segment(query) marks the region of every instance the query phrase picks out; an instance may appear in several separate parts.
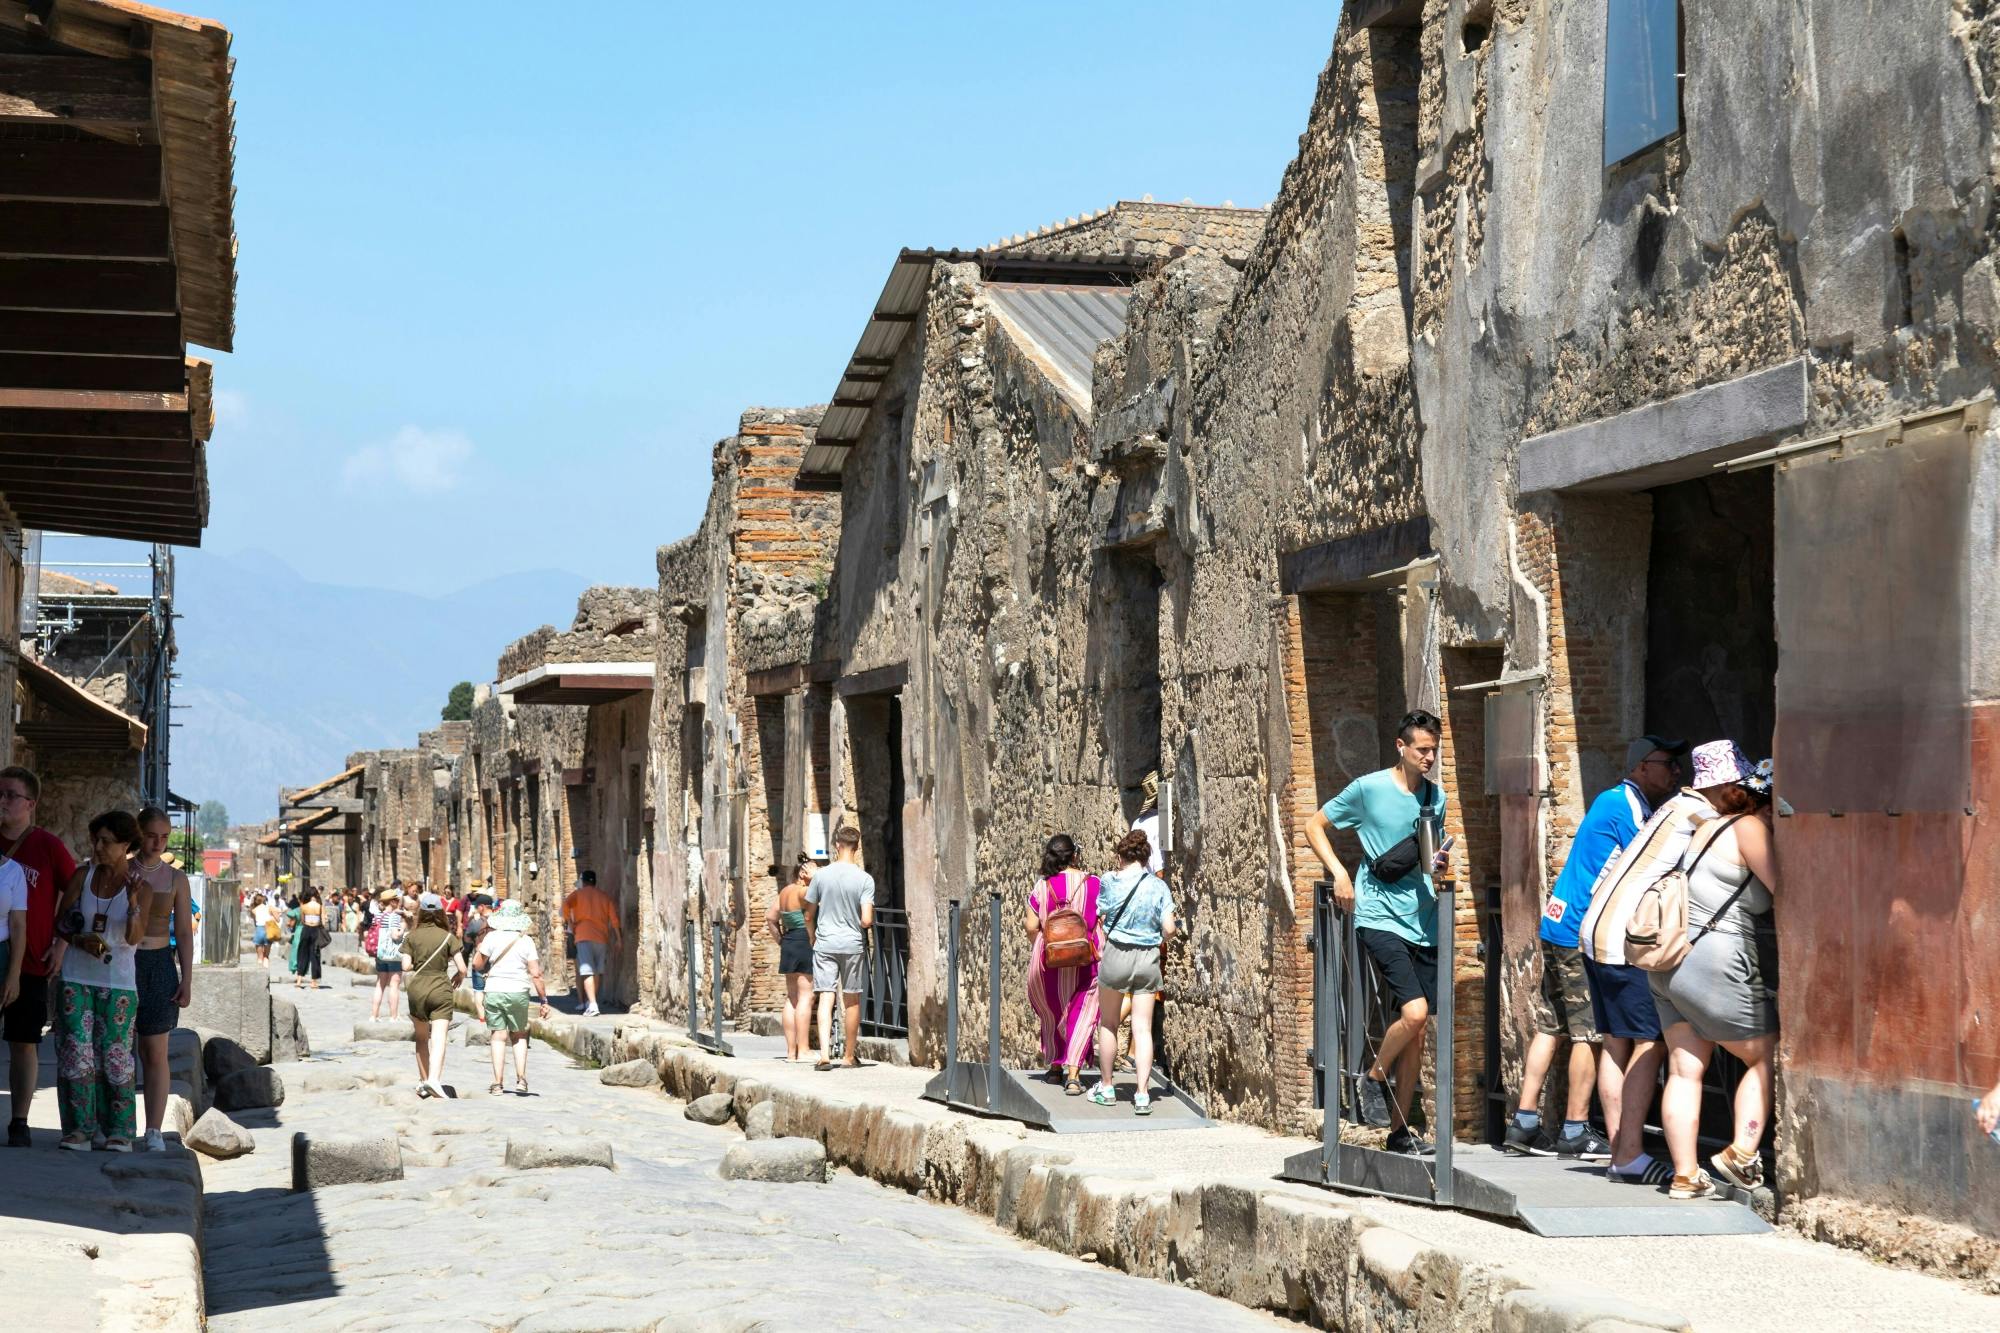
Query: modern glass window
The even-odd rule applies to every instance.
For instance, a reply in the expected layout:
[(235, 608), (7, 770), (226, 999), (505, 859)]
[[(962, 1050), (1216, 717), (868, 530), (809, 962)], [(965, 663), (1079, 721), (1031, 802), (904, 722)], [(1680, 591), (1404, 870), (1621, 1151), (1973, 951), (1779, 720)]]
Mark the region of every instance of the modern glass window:
[(1678, 133), (1681, 129), (1679, 84), (1680, 64), (1679, 0), (1607, 0), (1606, 49), (1604, 92), (1603, 162), (1608, 168)]

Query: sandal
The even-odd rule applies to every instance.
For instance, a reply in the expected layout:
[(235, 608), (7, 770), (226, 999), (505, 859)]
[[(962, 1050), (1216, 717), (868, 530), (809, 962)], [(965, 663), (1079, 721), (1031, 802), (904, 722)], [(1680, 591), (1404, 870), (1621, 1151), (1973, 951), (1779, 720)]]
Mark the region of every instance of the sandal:
[(105, 1141), (103, 1147), (105, 1151), (116, 1153), (130, 1153), (132, 1149), (130, 1140), (122, 1136), (108, 1136)]
[(1759, 1189), (1763, 1182), (1763, 1163), (1760, 1153), (1740, 1154), (1732, 1143), (1710, 1158), (1710, 1162), (1717, 1172), (1735, 1186), (1747, 1190)]
[(436, 1095), (431, 1088), (428, 1083), (420, 1083), (415, 1093), (419, 1099), (426, 1099)]
[(1081, 1096), (1084, 1091), (1080, 1078), (1075, 1075), (1069, 1075), (1064, 1084), (1064, 1092), (1066, 1096)]
[(496, 1081), (489, 1085), (489, 1095), (500, 1095), (504, 1093), (504, 1087), (502, 1083)]
[(1714, 1182), (1707, 1172), (1698, 1168), (1691, 1177), (1674, 1174), (1667, 1194), (1673, 1200), (1693, 1200), (1712, 1196), (1714, 1192)]
[(516, 1088), (515, 1090), (518, 1095), (526, 1096), (531, 1095), (527, 1081), (523, 1078), (517, 1078)]
[(92, 1142), (89, 1136), (78, 1133), (72, 1133), (62, 1137), (58, 1145), (61, 1149), (78, 1152), (89, 1151), (92, 1147)]

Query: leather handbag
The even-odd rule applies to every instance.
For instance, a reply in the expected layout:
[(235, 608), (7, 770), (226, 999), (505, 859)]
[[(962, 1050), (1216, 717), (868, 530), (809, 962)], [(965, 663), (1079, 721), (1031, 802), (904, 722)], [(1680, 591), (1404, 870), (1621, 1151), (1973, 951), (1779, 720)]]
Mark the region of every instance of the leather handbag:
[(1044, 965), (1053, 970), (1067, 970), (1088, 967), (1097, 961), (1097, 946), (1080, 910), (1065, 898), (1049, 906), (1054, 894), (1065, 891), (1066, 876), (1059, 873), (1048, 880), (1049, 897), (1045, 901), (1040, 923), (1044, 947)]

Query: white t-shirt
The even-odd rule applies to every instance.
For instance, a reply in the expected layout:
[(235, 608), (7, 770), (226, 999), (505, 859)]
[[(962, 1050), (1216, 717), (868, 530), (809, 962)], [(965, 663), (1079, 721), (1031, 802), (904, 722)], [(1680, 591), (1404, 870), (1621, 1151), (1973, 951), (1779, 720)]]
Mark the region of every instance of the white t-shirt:
[(28, 905), (28, 889), (25, 872), (19, 863), (9, 859), (0, 862), (0, 941), (7, 941), (10, 936), (8, 913), (16, 911), (26, 912)]
[(539, 963), (538, 955), (534, 941), (520, 932), (489, 928), (481, 938), (476, 952), (489, 960), (485, 973), (485, 990), (489, 993), (529, 993), (531, 986), (528, 969), (530, 963)]

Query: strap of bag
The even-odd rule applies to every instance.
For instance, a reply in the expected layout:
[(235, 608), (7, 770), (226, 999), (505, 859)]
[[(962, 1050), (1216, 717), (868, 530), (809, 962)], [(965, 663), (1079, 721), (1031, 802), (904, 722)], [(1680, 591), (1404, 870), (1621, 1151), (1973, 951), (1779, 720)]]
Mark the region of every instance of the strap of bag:
[[(1744, 882), (1736, 888), (1717, 911), (1712, 914), (1701, 930), (1690, 938), (1690, 947), (1704, 935), (1713, 929), (1717, 921), (1721, 919), (1745, 891), (1754, 875), (1746, 875)], [(1704, 855), (1724, 833), (1746, 815), (1737, 814), (1725, 821), (1695, 855), (1694, 861), (1688, 867), (1684, 874), (1691, 880), (1693, 872)]]
[(1122, 918), (1125, 910), (1136, 896), (1148, 878), (1152, 878), (1150, 871), (1146, 871), (1135, 883), (1132, 889), (1120, 903), (1110, 918), (1103, 923), (1103, 936), (1108, 942), (1118, 920)]
[(413, 971), (421, 971), (426, 968), (448, 949), (451, 943), (451, 936), (447, 933), (444, 940), (423, 963), (417, 964)]
[(509, 942), (498, 954), (489, 956), (486, 961), (486, 966), (480, 970), (487, 972), (510, 952), (513, 946), (523, 937), (518, 933), (515, 939)]

